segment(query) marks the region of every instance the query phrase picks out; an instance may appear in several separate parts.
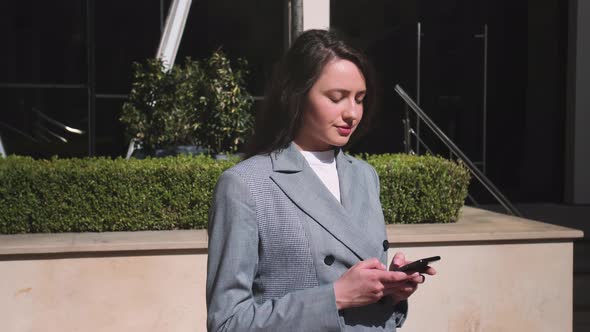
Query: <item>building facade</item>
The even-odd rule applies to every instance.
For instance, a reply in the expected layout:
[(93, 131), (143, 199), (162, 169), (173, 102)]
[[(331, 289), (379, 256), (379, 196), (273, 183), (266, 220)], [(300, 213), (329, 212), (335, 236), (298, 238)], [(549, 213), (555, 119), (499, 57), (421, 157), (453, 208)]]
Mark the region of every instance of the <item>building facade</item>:
[[(265, 84), (275, 63), (292, 39), (293, 27), (301, 24), (302, 29), (330, 28), (340, 32), (365, 51), (375, 66), (381, 83), (382, 108), (375, 127), (363, 140), (351, 148), (352, 152), (399, 152), (404, 150), (404, 104), (392, 89), (397, 84), (402, 86), (443, 131), (461, 148), (512, 201), (590, 204), (590, 130), (590, 37), (590, 5), (582, 0), (542, 0), (533, 2), (522, 0), (431, 1), (375, 0), (245, 0), (192, 1), (176, 60), (177, 64), (187, 57), (204, 58), (220, 46), (232, 58), (244, 57), (249, 61), (251, 70), (247, 88), (256, 96), (263, 96)], [(155, 56), (171, 0), (128, 1), (64, 0), (53, 2), (27, 0), (0, 4), (0, 32), (4, 46), (0, 56), (0, 135), (6, 152), (45, 158), (54, 155), (64, 157), (96, 155), (124, 156), (128, 142), (118, 119), (131, 83), (131, 63)], [(427, 146), (435, 153), (448, 156), (448, 150), (424, 128), (419, 134), (425, 144), (413, 148), (423, 153)], [(298, 16), (292, 14), (298, 5), (302, 6)]]

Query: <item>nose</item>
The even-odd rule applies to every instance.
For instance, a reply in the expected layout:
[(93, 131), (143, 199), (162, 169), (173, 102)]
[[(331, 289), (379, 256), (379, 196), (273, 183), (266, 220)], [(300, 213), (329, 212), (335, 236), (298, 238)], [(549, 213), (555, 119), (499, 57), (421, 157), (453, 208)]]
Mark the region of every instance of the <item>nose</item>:
[(342, 114), (343, 119), (348, 122), (353, 122), (360, 121), (361, 116), (362, 118), (363, 107), (362, 103), (358, 104), (355, 99), (353, 99), (348, 103), (347, 103), (346, 107)]

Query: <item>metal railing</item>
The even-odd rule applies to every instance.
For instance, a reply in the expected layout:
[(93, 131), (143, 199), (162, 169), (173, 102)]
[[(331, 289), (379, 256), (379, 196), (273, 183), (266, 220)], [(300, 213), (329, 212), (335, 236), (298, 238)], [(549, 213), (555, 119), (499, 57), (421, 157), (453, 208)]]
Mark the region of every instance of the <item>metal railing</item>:
[[(522, 216), (521, 214), (513, 205), (487, 177), (475, 165), (446, 135), (407, 94), (399, 85), (395, 85), (395, 90), (399, 96), (403, 99), (407, 107), (406, 108), (404, 123), (404, 142), (407, 153), (412, 153), (411, 146), (411, 136), (413, 135), (417, 140), (417, 144), (421, 144), (429, 151), (429, 147), (421, 140), (420, 136), (415, 132), (411, 126), (408, 107), (416, 114), (418, 120), (422, 121), (451, 152), (451, 155), (457, 156), (467, 167), (471, 173), (485, 188), (511, 215)], [(470, 197), (477, 206), (477, 202), (470, 196)]]

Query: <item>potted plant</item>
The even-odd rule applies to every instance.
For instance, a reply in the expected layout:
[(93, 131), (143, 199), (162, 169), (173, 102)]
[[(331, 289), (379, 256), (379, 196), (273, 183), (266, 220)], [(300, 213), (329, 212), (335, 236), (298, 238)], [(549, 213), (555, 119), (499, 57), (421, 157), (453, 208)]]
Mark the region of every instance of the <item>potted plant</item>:
[(167, 155), (182, 152), (219, 154), (220, 153), (235, 153), (246, 137), (250, 135), (253, 125), (253, 117), (252, 112), (253, 98), (245, 89), (244, 79), (247, 72), (245, 60), (239, 59), (237, 68), (232, 68), (230, 61), (222, 51), (218, 50), (213, 53), (210, 58), (200, 61), (186, 58), (183, 64), (177, 65), (166, 71), (160, 59), (149, 59), (143, 64), (133, 63), (133, 82), (128, 101), (124, 104), (120, 119), (126, 126), (127, 135), (141, 142), (142, 148), (149, 155)]
[(232, 68), (229, 60), (224, 53), (218, 50), (211, 55), (202, 65), (205, 73), (202, 83), (203, 93), (200, 100), (203, 104), (202, 121), (202, 127), (198, 132), (198, 141), (213, 154), (230, 153), (236, 153), (238, 149), (252, 133), (254, 121), (253, 110), (253, 98), (245, 89), (245, 77), (248, 73), (247, 69), (247, 62), (243, 59), (239, 59), (237, 68)]

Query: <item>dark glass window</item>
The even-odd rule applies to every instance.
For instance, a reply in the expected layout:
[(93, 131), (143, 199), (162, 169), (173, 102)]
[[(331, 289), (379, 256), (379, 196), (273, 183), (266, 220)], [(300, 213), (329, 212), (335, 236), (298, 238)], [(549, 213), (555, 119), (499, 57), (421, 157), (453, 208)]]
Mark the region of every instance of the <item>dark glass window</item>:
[(283, 11), (283, 1), (269, 0), (252, 0), (244, 1), (222, 0), (208, 0), (206, 1), (193, 1), (176, 61), (177, 63), (181, 61), (187, 56), (197, 59), (206, 58), (215, 50), (219, 48), (226, 52), (231, 59), (244, 58), (248, 61), (251, 73), (248, 80), (248, 86), (251, 93), (258, 95), (264, 95), (264, 85), (271, 72), (273, 64), (280, 58), (284, 50), (283, 39), (284, 18)]
[[(356, 40), (367, 53), (377, 69), (383, 88), (382, 111), (373, 131), (355, 147), (358, 151), (377, 152), (397, 152), (403, 150), (403, 104), (393, 90), (394, 84), (399, 84), (417, 101), (419, 92), (420, 106), (447, 135), (463, 150), (468, 157), (482, 167), (484, 144), (486, 148), (486, 174), (513, 200), (555, 201), (561, 199), (562, 179), (563, 162), (565, 91), (565, 73), (567, 34), (567, 1), (545, 0), (533, 3), (522, 0), (451, 0), (429, 1), (377, 0), (371, 1), (331, 0), (331, 26)], [(435, 154), (449, 155), (448, 150), (422, 125), (421, 138)], [(484, 26), (488, 25), (487, 80), (484, 80)], [(487, 134), (483, 136), (484, 81), (487, 85), (487, 114), (485, 126)], [(418, 61), (418, 22), (421, 29), (420, 57)], [(419, 60), (420, 74), (417, 69)]]
[(3, 45), (0, 55), (0, 83), (57, 83), (61, 84), (84, 83), (86, 79), (86, 69), (84, 1), (76, 0), (48, 1), (34, 0), (25, 0), (21, 1), (3, 1), (0, 5), (0, 39)]
[(124, 1), (108, 0), (100, 0), (95, 3), (95, 28), (96, 78), (97, 94), (128, 94), (131, 82), (131, 63), (137, 61), (141, 62), (150, 57), (155, 57), (161, 34), (161, 8), (164, 12), (163, 15), (165, 20), (168, 6), (159, 0), (128, 0)]
[(129, 143), (124, 136), (124, 128), (119, 119), (122, 106), (125, 101), (125, 98), (98, 98), (96, 101), (96, 155), (119, 156), (125, 156)]
[(96, 86), (97, 97), (95, 106), (96, 154), (101, 155), (120, 156), (125, 155), (128, 143), (124, 136), (124, 128), (119, 121), (122, 106), (131, 87), (132, 71), (131, 63), (136, 62), (142, 62), (146, 59), (155, 57), (160, 39), (161, 31), (171, 0), (153, 0), (148, 1), (136, 0), (122, 1), (108, 0), (95, 1), (95, 34)]
[(87, 96), (85, 85), (87, 80), (85, 18), (85, 1), (69, 0), (54, 2), (35, 0), (24, 1), (4, 1), (0, 6), (0, 38), (3, 42), (3, 48), (0, 54), (0, 101), (0, 131), (7, 153), (30, 155), (37, 157), (48, 157), (52, 155), (71, 156), (88, 155), (87, 135), (69, 132), (65, 127), (87, 131)]
[[(54, 155), (65, 157), (83, 156), (88, 154), (88, 144), (86, 131), (88, 126), (87, 117), (87, 95), (84, 89), (58, 89), (2, 88), (0, 92), (0, 99), (2, 107), (0, 119), (0, 131), (6, 152), (12, 154), (28, 155), (38, 158), (48, 158)], [(84, 133), (77, 133), (78, 129)]]
[(415, 96), (416, 76), (416, 58), (417, 52), (416, 43), (418, 6), (416, 1), (386, 0), (365, 1), (343, 0), (332, 0), (330, 4), (331, 15), (330, 20), (332, 28), (351, 40), (359, 48), (366, 53), (374, 66), (378, 77), (381, 89), (381, 110), (374, 122), (374, 126), (370, 133), (366, 136), (353, 147), (354, 151), (375, 153), (403, 151), (403, 129), (401, 121), (403, 114), (403, 101), (395, 95), (394, 88), (395, 84), (400, 84), (411, 96)]
[[(0, 68), (0, 130), (7, 152), (39, 157), (60, 156), (84, 156), (89, 154), (92, 147), (98, 155), (120, 156), (125, 154), (128, 143), (123, 136), (123, 128), (119, 121), (121, 109), (131, 85), (131, 63), (155, 57), (164, 23), (172, 0), (126, 1), (102, 0), (66, 0), (55, 2), (36, 0), (25, 0), (0, 3), (0, 36), (5, 46), (0, 54), (0, 61), (4, 64)], [(213, 51), (221, 47), (233, 60), (242, 57), (248, 60), (251, 74), (248, 78), (248, 89), (255, 95), (261, 95), (273, 64), (283, 53), (284, 2), (271, 0), (229, 1), (193, 1), (176, 61), (181, 62), (187, 56), (197, 59), (208, 57)], [(94, 66), (89, 68), (88, 44), (93, 48)], [(89, 88), (93, 76), (96, 88), (94, 103)], [(81, 130), (82, 134), (70, 132), (64, 126)], [(94, 108), (94, 117), (89, 119), (89, 106)], [(95, 133), (89, 133), (89, 127), (95, 128)]]

